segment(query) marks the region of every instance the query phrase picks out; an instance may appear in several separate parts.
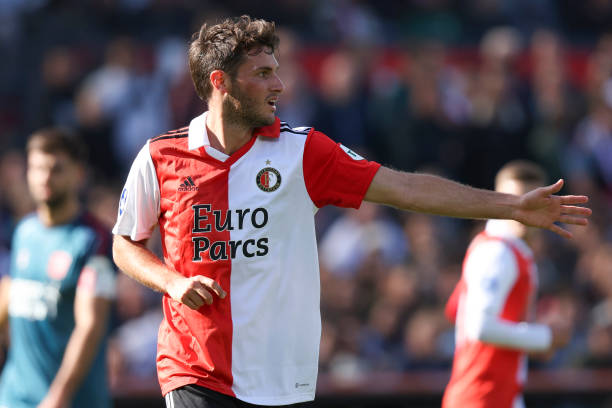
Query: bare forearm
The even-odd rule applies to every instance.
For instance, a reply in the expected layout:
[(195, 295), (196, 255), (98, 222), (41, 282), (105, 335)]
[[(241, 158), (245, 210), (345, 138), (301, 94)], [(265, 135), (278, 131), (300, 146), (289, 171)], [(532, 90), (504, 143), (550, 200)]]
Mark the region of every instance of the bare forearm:
[(10, 290), (10, 279), (8, 276), (4, 276), (0, 281), (0, 331), (4, 329), (7, 325), (8, 319), (8, 313)]
[(172, 280), (180, 276), (178, 273), (171, 270), (154, 254), (142, 243), (133, 241), (126, 237), (115, 235), (113, 243), (113, 257), (115, 262), (120, 269), (129, 276), (148, 287), (159, 292), (166, 293), (168, 285)]
[(70, 401), (73, 395), (78, 388), (89, 371), (93, 360), (99, 350), (99, 344), (104, 334), (106, 326), (102, 325), (92, 328), (82, 327), (83, 328), (76, 327), (72, 333), (66, 348), (62, 362), (58, 371), (49, 389), (49, 394), (57, 395), (59, 400)]
[(478, 189), (430, 174), (407, 173), (381, 168), (375, 177), (366, 195), (366, 200), (388, 205), (401, 209), (439, 215), (464, 218), (512, 218), (513, 210), (517, 207), (519, 197), (487, 190)]

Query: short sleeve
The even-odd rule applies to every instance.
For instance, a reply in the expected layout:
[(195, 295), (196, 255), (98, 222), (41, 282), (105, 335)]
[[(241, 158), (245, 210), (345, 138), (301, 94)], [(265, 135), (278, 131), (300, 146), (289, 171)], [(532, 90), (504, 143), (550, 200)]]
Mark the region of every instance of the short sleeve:
[(160, 190), (156, 172), (149, 150), (148, 141), (138, 154), (133, 163), (120, 198), (117, 221), (113, 229), (112, 234), (130, 236), (131, 240), (139, 241), (150, 237), (154, 228), (158, 222), (160, 207)]
[(313, 203), (319, 208), (329, 204), (341, 207), (359, 208), (374, 176), (380, 167), (378, 163), (366, 160), (348, 148), (333, 141), (323, 133), (312, 130), (309, 134), (304, 148), (303, 165), (304, 177), (307, 190)]
[(513, 286), (518, 278), (518, 266), (513, 251), (502, 242), (497, 240), (479, 244), (469, 255), (466, 261), (464, 276), (467, 287), (467, 309), (472, 318), (485, 314), (495, 316), (500, 314)]
[(77, 290), (85, 292), (93, 296), (111, 299), (115, 298), (116, 284), (116, 273), (109, 258), (101, 255), (93, 255), (87, 262), (81, 272), (77, 285)]

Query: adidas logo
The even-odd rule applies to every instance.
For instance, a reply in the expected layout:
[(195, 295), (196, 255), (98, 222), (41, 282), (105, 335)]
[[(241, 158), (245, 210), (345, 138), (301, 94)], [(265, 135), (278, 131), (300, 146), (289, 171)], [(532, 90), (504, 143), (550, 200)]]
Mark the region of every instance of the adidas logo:
[(192, 191), (197, 191), (200, 189), (195, 184), (190, 175), (184, 180), (184, 182), (180, 184), (177, 191), (181, 192)]

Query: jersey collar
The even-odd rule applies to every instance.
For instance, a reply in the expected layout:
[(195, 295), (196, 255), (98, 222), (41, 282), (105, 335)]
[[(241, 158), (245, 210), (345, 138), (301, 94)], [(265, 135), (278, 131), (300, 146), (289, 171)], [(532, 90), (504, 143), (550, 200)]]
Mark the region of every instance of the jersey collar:
[(209, 138), (207, 133), (206, 122), (208, 111), (198, 116), (191, 120), (189, 127), (188, 136), (188, 146), (189, 150), (194, 150), (204, 146), (210, 146)]
[(280, 134), (280, 119), (276, 116), (274, 124), (267, 126), (256, 128), (254, 129), (253, 134), (255, 137), (260, 136), (271, 138), (278, 138)]
[[(188, 134), (188, 146), (189, 150), (194, 150), (204, 146), (210, 146), (209, 138), (207, 133), (206, 120), (208, 114), (208, 110), (201, 115), (196, 117), (190, 122)], [(274, 124), (267, 126), (255, 128), (252, 135), (256, 137), (260, 136), (270, 138), (278, 138), (280, 134), (280, 119), (276, 116)]]

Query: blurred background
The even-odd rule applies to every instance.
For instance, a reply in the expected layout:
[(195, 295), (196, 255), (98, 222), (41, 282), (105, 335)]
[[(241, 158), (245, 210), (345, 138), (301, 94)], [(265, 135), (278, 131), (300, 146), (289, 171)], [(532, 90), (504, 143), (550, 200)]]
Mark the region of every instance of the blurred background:
[[(548, 170), (551, 182), (563, 176), (567, 181), (563, 194), (590, 194), (593, 216), (589, 227), (573, 229), (574, 241), (543, 232), (534, 249), (540, 274), (539, 317), (560, 317), (574, 324), (572, 343), (548, 362), (532, 362), (526, 402), (539, 407), (612, 407), (612, 103), (612, 0), (374, 0), (268, 0), (262, 3), (245, 0), (0, 0), (0, 272), (6, 273), (12, 227), (32, 209), (24, 179), (24, 144), (29, 133), (45, 125), (60, 125), (76, 129), (89, 143), (91, 171), (84, 197), (89, 207), (110, 229), (115, 221), (119, 194), (133, 158), (148, 138), (185, 125), (206, 109), (195, 93), (186, 66), (186, 51), (191, 35), (204, 22), (244, 13), (276, 21), (280, 37), (280, 75), (286, 86), (277, 116), (293, 126), (313, 126), (370, 159), (403, 170), (436, 173), (477, 187), (492, 188), (495, 173), (507, 161), (518, 158), (534, 159)], [(321, 344), (318, 407), (438, 406), (451, 367), (454, 332), (443, 316), (443, 307), (460, 275), (464, 250), (484, 223), (405, 213), (366, 203), (358, 211), (323, 208), (317, 216), (321, 266), (323, 334)], [(154, 366), (157, 328), (161, 319), (160, 296), (119, 274), (109, 362), (117, 406), (162, 406)]]

